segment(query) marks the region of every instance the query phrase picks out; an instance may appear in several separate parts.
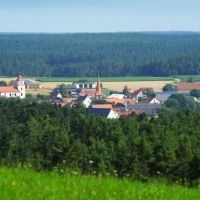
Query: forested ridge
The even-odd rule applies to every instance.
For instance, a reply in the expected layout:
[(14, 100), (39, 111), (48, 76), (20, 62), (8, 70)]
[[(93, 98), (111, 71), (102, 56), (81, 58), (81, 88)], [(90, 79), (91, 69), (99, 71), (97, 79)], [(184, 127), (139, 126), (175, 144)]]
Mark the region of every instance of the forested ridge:
[(20, 73), (29, 76), (51, 76), (86, 77), (96, 76), (99, 71), (101, 76), (131, 76), (142, 75), (159, 76), (178, 75), (182, 74), (189, 75), (200, 74), (200, 33), (180, 33), (182, 32), (156, 33), (95, 33), (53, 34), (0, 34), (0, 75), (6, 75), (15, 76)]
[(91, 116), (86, 109), (81, 107), (77, 108), (63, 107), (46, 103), (38, 103), (27, 100), (13, 99), (0, 99), (0, 164), (4, 166), (28, 166), (37, 170), (64, 170), (69, 169), (74, 170), (78, 170), (83, 173), (102, 174), (110, 173), (110, 175), (136, 177), (146, 181), (151, 177), (166, 177), (174, 181), (179, 181), (188, 184), (198, 184), (200, 172), (200, 126), (199, 121), (200, 115), (200, 111), (190, 110), (181, 110), (161, 111), (159, 118), (150, 120), (144, 115), (138, 116), (124, 117), (114, 120), (109, 120), (101, 116), (97, 117)]

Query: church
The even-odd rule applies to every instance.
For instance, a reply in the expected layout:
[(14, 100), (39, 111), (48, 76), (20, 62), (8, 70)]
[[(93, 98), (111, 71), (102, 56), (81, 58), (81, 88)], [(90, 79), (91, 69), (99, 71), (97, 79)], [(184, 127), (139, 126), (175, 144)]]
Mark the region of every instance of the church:
[(22, 99), (25, 98), (25, 85), (23, 77), (20, 75), (19, 75), (16, 80), (16, 85), (14, 86), (4, 86), (0, 87), (0, 97), (4, 97), (9, 98), (14, 97), (12, 98), (17, 97), (18, 97)]

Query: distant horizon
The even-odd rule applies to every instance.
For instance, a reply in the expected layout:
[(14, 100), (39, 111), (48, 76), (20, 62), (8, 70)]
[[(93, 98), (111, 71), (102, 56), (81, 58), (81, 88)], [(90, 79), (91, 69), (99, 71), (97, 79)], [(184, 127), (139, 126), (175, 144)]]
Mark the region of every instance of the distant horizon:
[(16, 32), (18, 31), (14, 32), (15, 31), (11, 32), (0, 32), (0, 34), (95, 34), (110, 33), (114, 33), (112, 34), (117, 33), (200, 33), (200, 31), (188, 30), (182, 31), (176, 30), (172, 31), (168, 30), (170, 31), (115, 31), (111, 32), (113, 31), (101, 32), (39, 32), (35, 31), (31, 32)]
[(199, 22), (200, 16), (199, 7), (200, 9), (200, 0), (194, 0), (187, 1), (177, 0), (155, 0), (151, 1), (147, 0), (85, 0), (30, 0), (5, 0), (7, 1), (0, 0), (0, 17), (1, 21), (0, 32), (4, 32), (8, 33), (12, 32), (29, 33), (93, 33), (116, 32), (144, 32), (179, 31), (187, 31), (200, 32), (200, 26)]

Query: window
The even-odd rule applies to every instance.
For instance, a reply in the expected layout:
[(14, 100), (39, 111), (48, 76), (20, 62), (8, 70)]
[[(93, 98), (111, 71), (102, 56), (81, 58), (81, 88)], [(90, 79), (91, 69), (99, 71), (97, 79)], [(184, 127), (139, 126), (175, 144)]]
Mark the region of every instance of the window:
[(21, 93), (21, 96), (23, 96), (23, 93)]

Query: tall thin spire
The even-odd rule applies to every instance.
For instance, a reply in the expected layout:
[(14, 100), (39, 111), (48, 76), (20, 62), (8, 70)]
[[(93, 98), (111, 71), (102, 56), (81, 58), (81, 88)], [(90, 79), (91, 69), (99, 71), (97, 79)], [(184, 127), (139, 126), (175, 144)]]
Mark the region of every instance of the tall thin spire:
[(99, 75), (98, 73), (97, 79), (97, 83), (95, 95), (96, 99), (101, 99), (102, 97), (101, 84), (99, 76)]

